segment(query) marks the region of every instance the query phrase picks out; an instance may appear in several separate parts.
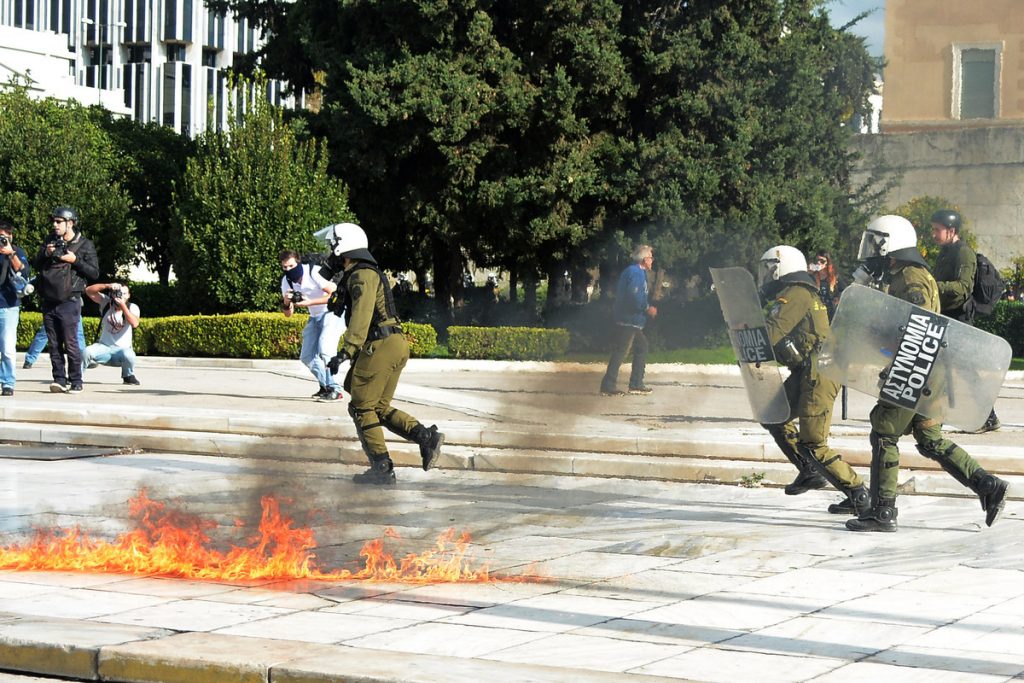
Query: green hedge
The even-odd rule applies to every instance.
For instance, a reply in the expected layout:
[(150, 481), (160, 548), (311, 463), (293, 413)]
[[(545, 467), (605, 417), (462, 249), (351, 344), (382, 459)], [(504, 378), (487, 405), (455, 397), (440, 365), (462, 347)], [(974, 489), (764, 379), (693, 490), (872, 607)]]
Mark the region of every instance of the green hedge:
[(555, 329), (512, 327), (478, 327), (450, 326), (448, 330), (448, 348), (450, 356), (458, 358), (526, 360), (547, 360), (563, 355), (570, 346), (570, 333), (564, 329)]
[(996, 304), (992, 315), (987, 317), (977, 317), (975, 321), (976, 326), (987, 331), (1002, 337), (1009, 342), (1013, 350), (1013, 357), (1024, 357), (1024, 303), (1019, 302), (1001, 301)]
[[(141, 318), (139, 327), (133, 332), (133, 347), (139, 355), (192, 356), (250, 358), (297, 358), (301, 349), (302, 331), (308, 319), (303, 314), (287, 318), (278, 313), (242, 313), (222, 316), (176, 316), (160, 318)], [(433, 326), (413, 323), (403, 323), (413, 356), (427, 356), (436, 348), (437, 336)], [(42, 322), (41, 312), (21, 311), (16, 346), (22, 350), (27, 348)], [(99, 318), (85, 317), (82, 322), (87, 343), (92, 343), (98, 336)]]

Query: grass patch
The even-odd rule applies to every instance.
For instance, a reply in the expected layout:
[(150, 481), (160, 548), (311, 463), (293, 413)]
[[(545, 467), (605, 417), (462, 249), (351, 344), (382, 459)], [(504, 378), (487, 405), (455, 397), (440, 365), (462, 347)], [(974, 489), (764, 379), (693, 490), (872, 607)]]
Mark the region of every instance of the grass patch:
[[(705, 364), (715, 364), (734, 365), (736, 361), (731, 346), (722, 346), (711, 348), (686, 348), (649, 352), (647, 359), (648, 363)], [(597, 363), (608, 363), (609, 353), (571, 353), (557, 359), (564, 362)], [(632, 357), (627, 356), (626, 360), (627, 364)]]

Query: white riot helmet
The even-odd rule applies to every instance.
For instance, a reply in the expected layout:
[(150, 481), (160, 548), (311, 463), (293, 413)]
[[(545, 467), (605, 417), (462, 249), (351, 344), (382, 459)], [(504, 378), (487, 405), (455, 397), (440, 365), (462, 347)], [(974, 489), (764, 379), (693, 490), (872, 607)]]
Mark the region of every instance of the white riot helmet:
[(334, 256), (342, 256), (360, 250), (365, 252), (368, 248), (368, 241), (365, 231), (359, 226), (353, 223), (337, 223), (326, 227), (314, 233), (314, 237), (325, 242)]
[(807, 273), (807, 264), (804, 254), (799, 250), (791, 246), (779, 245), (769, 249), (761, 256), (758, 277), (758, 286), (763, 286), (793, 273)]
[(904, 249), (917, 247), (917, 234), (912, 224), (905, 218), (895, 215), (885, 215), (875, 219), (869, 224), (863, 233), (858, 252), (858, 260), (865, 261), (871, 258), (885, 257)]

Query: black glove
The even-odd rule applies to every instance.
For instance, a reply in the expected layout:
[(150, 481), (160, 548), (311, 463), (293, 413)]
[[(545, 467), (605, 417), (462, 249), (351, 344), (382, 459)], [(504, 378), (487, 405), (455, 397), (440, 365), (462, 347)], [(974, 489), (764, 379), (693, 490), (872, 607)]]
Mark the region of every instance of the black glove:
[(347, 351), (342, 350), (329, 361), (327, 365), (331, 375), (336, 375), (339, 371), (341, 363), (350, 360), (351, 358)]

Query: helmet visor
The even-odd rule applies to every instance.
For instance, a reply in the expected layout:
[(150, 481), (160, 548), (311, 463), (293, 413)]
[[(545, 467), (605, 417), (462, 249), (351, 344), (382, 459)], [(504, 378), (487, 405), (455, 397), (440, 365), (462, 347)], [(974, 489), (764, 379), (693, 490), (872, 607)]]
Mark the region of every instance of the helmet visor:
[(758, 286), (763, 288), (765, 284), (778, 280), (778, 275), (780, 262), (779, 259), (764, 259), (759, 262), (758, 275)]
[(869, 259), (883, 256), (887, 253), (886, 244), (888, 240), (888, 234), (870, 230), (865, 230), (862, 235), (857, 257), (859, 261), (865, 261)]

